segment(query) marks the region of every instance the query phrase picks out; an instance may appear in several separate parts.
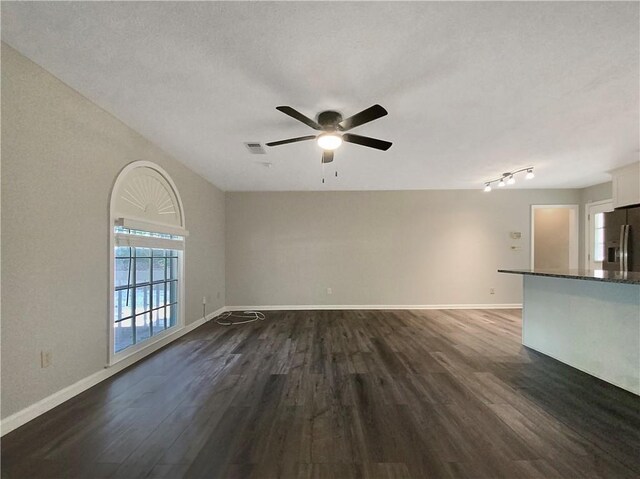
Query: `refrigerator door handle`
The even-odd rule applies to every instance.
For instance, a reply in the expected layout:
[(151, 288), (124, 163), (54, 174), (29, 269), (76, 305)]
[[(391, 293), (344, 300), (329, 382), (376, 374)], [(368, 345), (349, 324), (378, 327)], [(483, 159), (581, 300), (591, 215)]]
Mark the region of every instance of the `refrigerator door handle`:
[(630, 225), (624, 225), (623, 228), (624, 228), (623, 247), (623, 267), (624, 271), (628, 271), (628, 251), (629, 231)]
[(618, 264), (617, 265), (620, 270), (624, 271), (625, 267), (624, 266), (625, 260), (624, 262), (625, 254), (625, 245), (624, 241), (625, 235), (626, 225), (622, 224), (620, 227), (619, 253), (619, 255), (616, 259)]

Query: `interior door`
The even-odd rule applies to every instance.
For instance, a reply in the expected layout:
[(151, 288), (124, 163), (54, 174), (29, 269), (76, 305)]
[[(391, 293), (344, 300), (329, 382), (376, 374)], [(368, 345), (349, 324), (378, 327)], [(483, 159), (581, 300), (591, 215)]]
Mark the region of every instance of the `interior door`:
[(586, 264), (588, 269), (603, 269), (603, 262), (605, 258), (605, 245), (606, 241), (605, 224), (605, 213), (612, 210), (612, 202), (606, 201), (587, 205), (587, 229), (588, 235)]
[(578, 205), (531, 205), (531, 268), (545, 270), (558, 270), (577, 269), (579, 264), (578, 241)]

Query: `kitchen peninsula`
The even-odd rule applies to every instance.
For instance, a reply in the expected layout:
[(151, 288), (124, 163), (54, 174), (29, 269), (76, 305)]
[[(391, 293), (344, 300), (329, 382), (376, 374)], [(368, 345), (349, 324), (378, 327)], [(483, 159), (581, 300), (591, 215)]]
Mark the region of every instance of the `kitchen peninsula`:
[(513, 270), (501, 269), (497, 272), (523, 275), (523, 311), (522, 344), (603, 380), (640, 395), (640, 272), (593, 270)]

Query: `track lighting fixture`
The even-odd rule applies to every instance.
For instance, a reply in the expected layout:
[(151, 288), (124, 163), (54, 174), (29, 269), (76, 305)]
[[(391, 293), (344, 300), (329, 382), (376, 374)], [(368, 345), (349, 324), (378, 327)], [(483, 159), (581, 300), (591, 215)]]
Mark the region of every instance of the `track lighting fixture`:
[(484, 192), (488, 192), (492, 191), (491, 183), (497, 183), (497, 187), (504, 187), (507, 185), (511, 185), (515, 184), (515, 174), (526, 171), (525, 179), (530, 179), (534, 178), (533, 167), (527, 167), (511, 172), (503, 173), (501, 177), (485, 182)]

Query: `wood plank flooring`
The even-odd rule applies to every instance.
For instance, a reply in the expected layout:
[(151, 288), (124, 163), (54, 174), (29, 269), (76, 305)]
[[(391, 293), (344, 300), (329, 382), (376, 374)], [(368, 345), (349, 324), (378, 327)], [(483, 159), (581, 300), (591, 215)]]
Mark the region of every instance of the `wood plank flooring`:
[(208, 323), (159, 352), (2, 438), (2, 479), (195, 478), (640, 478), (640, 398), (520, 346), (520, 311), (479, 310), (433, 311), (319, 311), (267, 312), (267, 321), (231, 327)]

